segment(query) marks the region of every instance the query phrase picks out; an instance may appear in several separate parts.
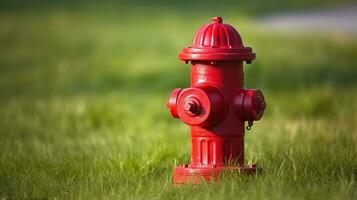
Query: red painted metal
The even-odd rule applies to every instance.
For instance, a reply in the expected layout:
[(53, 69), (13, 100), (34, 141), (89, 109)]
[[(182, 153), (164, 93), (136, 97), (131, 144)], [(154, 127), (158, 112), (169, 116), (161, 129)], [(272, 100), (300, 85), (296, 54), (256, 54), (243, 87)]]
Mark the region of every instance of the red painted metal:
[(243, 89), (243, 61), (249, 63), (256, 58), (250, 47), (245, 47), (239, 34), (232, 26), (223, 23), (222, 17), (214, 17), (211, 24), (205, 25), (199, 29), (194, 38), (193, 45), (185, 49), (179, 54), (179, 58), (187, 63), (191, 62), (191, 87), (182, 89), (178, 88), (172, 92), (167, 104), (172, 116), (179, 119), (191, 127), (192, 146), (191, 153), (191, 164), (175, 167), (173, 176), (173, 180), (175, 184), (192, 183), (197, 184), (204, 180), (210, 181), (219, 180), (221, 173), (227, 171), (236, 171), (240, 173), (253, 174), (259, 170), (255, 165), (249, 166), (244, 166), (244, 145), (245, 123), (247, 120), (249, 130), (255, 120), (259, 120), (263, 115), (266, 105), (263, 94), (259, 90), (253, 89)]

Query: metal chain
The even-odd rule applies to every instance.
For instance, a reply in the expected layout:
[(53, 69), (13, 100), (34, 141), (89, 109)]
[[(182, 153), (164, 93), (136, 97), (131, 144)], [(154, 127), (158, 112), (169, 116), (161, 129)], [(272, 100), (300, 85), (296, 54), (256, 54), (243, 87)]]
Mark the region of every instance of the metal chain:
[(247, 131), (251, 130), (251, 128), (253, 125), (253, 121), (248, 121), (248, 125), (246, 126), (246, 130), (249, 130)]

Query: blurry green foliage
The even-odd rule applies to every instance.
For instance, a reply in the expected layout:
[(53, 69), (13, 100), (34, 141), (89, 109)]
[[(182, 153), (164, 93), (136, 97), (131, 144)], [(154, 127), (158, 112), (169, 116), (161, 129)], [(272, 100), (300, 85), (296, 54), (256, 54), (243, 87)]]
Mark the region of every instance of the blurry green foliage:
[[(287, 34), (268, 31), (258, 26), (252, 17), (266, 12), (315, 7), (319, 7), (322, 1), (254, 1), (244, 2), (228, 1), (224, 4), (213, 1), (182, 2), (178, 1), (145, 2), (55, 1), (1, 1), (0, 10), (0, 198), (17, 197), (32, 197), (140, 199), (322, 199), (356, 199), (357, 151), (356, 147), (357, 137), (357, 78), (357, 47), (356, 38), (340, 34)], [(226, 177), (222, 183), (197, 187), (174, 187), (171, 183), (171, 168), (178, 163), (189, 162), (190, 141), (187, 126), (170, 117), (165, 106), (166, 97), (174, 87), (187, 87), (189, 83), (189, 67), (178, 60), (177, 55), (183, 47), (189, 45), (195, 32), (199, 26), (210, 21), (211, 15), (223, 15), (226, 22), (238, 28), (247, 46), (252, 46), (257, 55), (257, 60), (251, 65), (245, 65), (245, 87), (261, 88), (266, 96), (268, 108), (262, 121), (257, 122), (246, 138), (246, 163), (256, 163), (264, 169), (263, 175), (255, 177)], [(338, 1), (327, 1), (323, 6), (336, 5)]]

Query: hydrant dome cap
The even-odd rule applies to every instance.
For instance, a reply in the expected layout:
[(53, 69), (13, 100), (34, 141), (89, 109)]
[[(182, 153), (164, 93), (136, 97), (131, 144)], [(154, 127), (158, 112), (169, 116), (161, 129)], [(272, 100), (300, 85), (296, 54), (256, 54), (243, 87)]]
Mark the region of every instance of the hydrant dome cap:
[(220, 17), (212, 17), (212, 24), (207, 24), (201, 27), (196, 33), (193, 42), (192, 46), (183, 49), (183, 51), (179, 54), (179, 58), (184, 61), (203, 60), (235, 60), (250, 61), (254, 60), (255, 56), (250, 47), (244, 47), (242, 40), (240, 35), (235, 28), (227, 24), (223, 24), (223, 19)]

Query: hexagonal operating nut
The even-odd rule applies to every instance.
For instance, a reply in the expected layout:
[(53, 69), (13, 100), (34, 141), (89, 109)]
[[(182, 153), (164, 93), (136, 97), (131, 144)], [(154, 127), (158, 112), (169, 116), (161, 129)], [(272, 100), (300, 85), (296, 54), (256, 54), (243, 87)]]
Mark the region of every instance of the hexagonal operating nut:
[(187, 114), (192, 115), (199, 115), (201, 111), (201, 107), (200, 103), (197, 99), (193, 98), (189, 98), (185, 100), (184, 104), (184, 108)]

